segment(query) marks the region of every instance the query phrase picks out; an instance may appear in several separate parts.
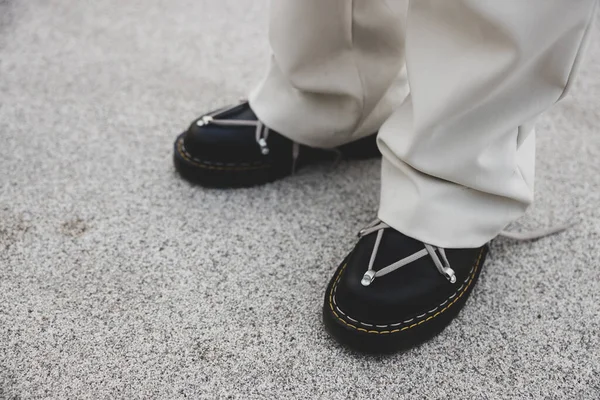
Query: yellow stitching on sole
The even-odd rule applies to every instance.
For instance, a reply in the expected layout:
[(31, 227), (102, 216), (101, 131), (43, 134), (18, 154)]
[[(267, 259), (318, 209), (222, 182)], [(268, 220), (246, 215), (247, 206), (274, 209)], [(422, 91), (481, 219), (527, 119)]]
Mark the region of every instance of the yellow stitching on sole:
[[(341, 268), (330, 291), (329, 298), (329, 303), (331, 311), (337, 319), (346, 325), (359, 331), (363, 331), (367, 333), (378, 334), (395, 333), (410, 329), (434, 318), (444, 312), (460, 299), (470, 286), (473, 281), (477, 271), (480, 267), (480, 263), (483, 253), (483, 248), (479, 254), (477, 261), (476, 261), (467, 284), (465, 285), (463, 290), (456, 297), (456, 293), (453, 294), (454, 300), (448, 304), (442, 309), (432, 316), (431, 316), (426, 319), (412, 325), (390, 331), (376, 331), (372, 330), (368, 331), (362, 328), (359, 328), (346, 322), (335, 312), (332, 301), (333, 295), (341, 276), (347, 265), (347, 263)], [(364, 324), (360, 320), (359, 323)], [(449, 300), (445, 300), (446, 303)]]
[(212, 170), (237, 171), (244, 171), (265, 169), (270, 168), (270, 165), (264, 165), (253, 167), (221, 167), (205, 165), (193, 160), (189, 154), (183, 148), (183, 138), (178, 139), (177, 146), (177, 150), (180, 156), (182, 156), (185, 160), (191, 164), (200, 168)]

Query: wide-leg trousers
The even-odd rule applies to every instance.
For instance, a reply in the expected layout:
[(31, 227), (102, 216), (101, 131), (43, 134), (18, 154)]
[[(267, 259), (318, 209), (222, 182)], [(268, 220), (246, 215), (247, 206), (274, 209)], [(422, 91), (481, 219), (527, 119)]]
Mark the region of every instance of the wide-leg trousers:
[[(424, 242), (447, 248), (478, 247), (495, 237), (505, 226), (522, 216), (533, 200), (535, 148), (534, 124), (537, 118), (565, 95), (575, 75), (594, 16), (597, 0), (271, 0), (270, 37), (272, 56), (267, 76), (250, 95), (250, 105), (262, 122), (296, 142), (315, 147), (335, 147), (378, 131), (378, 145), (383, 155), (379, 218), (400, 232)], [(410, 92), (405, 98), (398, 96), (403, 76)]]

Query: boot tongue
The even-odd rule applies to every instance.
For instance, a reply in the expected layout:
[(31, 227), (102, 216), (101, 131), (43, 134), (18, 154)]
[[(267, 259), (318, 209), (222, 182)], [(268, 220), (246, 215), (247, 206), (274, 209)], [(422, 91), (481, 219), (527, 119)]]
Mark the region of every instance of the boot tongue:
[(216, 112), (210, 114), (216, 119), (244, 120), (257, 121), (258, 119), (254, 112), (250, 107), (248, 102), (244, 102), (237, 105), (225, 108), (221, 111), (217, 110)]
[(248, 103), (246, 103), (242, 106), (240, 106), (240, 109), (238, 113), (232, 114), (231, 119), (250, 120), (256, 121), (258, 119), (256, 115), (250, 107)]
[(376, 271), (388, 265), (392, 264), (401, 259), (409, 256), (423, 249), (424, 247), (423, 243), (415, 239), (409, 237), (391, 228), (385, 230), (384, 234), (382, 238), (374, 267)]

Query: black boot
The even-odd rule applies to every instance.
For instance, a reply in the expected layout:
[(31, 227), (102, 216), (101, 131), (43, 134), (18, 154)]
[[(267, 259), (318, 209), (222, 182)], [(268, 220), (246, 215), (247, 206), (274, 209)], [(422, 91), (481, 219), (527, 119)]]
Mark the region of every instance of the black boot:
[(243, 187), (267, 183), (291, 174), (300, 167), (336, 156), (359, 159), (375, 157), (380, 155), (375, 142), (375, 134), (334, 149), (318, 149), (298, 144), (267, 127), (259, 121), (247, 102), (238, 105), (213, 112), (199, 118), (192, 123), (187, 131), (178, 136), (174, 148), (174, 162), (177, 169), (184, 178), (199, 184), (212, 187)]
[(376, 221), (359, 234), (360, 239), (354, 249), (339, 266), (328, 286), (325, 296), (323, 311), (324, 323), (330, 334), (341, 343), (360, 351), (381, 353), (396, 351), (414, 346), (427, 340), (443, 330), (461, 310), (477, 281), (487, 254), (487, 245), (480, 248), (466, 249), (444, 249), (431, 246), (401, 234), (380, 221)]

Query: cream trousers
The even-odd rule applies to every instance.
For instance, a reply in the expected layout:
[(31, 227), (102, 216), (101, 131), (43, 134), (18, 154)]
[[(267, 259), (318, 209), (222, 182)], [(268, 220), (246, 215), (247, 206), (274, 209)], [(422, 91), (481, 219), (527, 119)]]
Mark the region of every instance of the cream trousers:
[[(378, 144), (383, 156), (379, 218), (400, 232), (424, 242), (447, 248), (478, 247), (495, 237), (505, 226), (523, 215), (533, 200), (535, 145), (534, 123), (538, 116), (562, 98), (573, 80), (593, 18), (597, 0), (409, 0), (272, 0), (270, 21), (271, 63), (266, 77), (250, 95), (250, 104), (262, 122), (295, 141), (314, 147), (334, 147), (379, 131)], [(399, 79), (411, 92), (402, 99)]]

